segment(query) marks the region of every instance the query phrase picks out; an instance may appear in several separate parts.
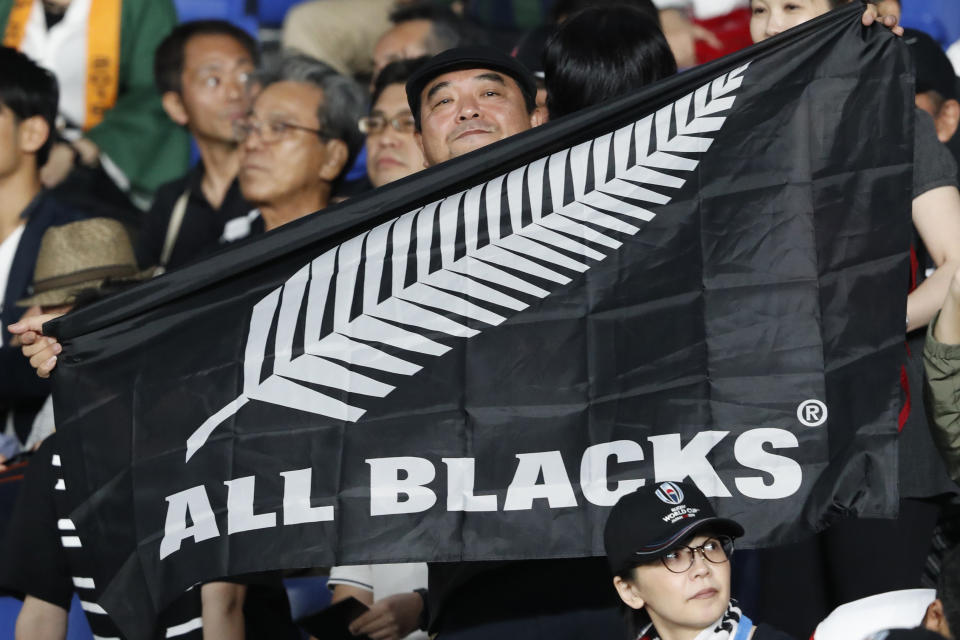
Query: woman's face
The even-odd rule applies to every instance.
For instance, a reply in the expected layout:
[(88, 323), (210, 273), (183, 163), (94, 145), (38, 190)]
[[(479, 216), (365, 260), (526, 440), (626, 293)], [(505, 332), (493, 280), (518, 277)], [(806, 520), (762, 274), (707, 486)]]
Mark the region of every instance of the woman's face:
[[(644, 608), (662, 637), (666, 633), (672, 634), (678, 631), (702, 631), (720, 619), (727, 608), (730, 598), (730, 562), (715, 563), (706, 560), (700, 552), (693, 552), (694, 560), (690, 568), (681, 573), (673, 573), (659, 560), (633, 568), (631, 580), (614, 577), (614, 584), (622, 600), (629, 606), (635, 609)], [(684, 544), (689, 547), (698, 547), (711, 539), (710, 534), (694, 536)]]
[(828, 0), (751, 0), (751, 10), (750, 33), (754, 43), (760, 42), (829, 11), (831, 7)]

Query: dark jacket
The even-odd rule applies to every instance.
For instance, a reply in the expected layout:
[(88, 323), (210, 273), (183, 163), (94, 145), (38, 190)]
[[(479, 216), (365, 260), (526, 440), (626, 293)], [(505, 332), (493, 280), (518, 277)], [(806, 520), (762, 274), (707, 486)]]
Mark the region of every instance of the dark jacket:
[(0, 420), (5, 421), (6, 413), (13, 411), (14, 425), (18, 435), (25, 436), (29, 431), (33, 417), (50, 391), (49, 382), (38, 378), (27, 360), (21, 353), (20, 348), (9, 346), (12, 336), (7, 329), (8, 325), (19, 320), (26, 310), (16, 305), (17, 301), (27, 296), (31, 284), (43, 234), (50, 227), (81, 220), (87, 216), (64, 206), (48, 194), (42, 192), (31, 203), (23, 213), (26, 223), (11, 266), (0, 313), (3, 335), (3, 345), (0, 349)]

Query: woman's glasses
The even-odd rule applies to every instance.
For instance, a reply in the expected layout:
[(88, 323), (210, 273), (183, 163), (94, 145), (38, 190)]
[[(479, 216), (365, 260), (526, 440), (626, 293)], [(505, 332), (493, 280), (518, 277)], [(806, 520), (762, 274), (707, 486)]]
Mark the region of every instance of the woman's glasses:
[(725, 536), (710, 537), (702, 544), (694, 547), (686, 546), (680, 546), (673, 549), (665, 555), (661, 557), (661, 561), (668, 570), (674, 573), (684, 573), (692, 567), (695, 559), (695, 553), (699, 552), (705, 561), (716, 564), (727, 562), (733, 551), (734, 546), (732, 538)]

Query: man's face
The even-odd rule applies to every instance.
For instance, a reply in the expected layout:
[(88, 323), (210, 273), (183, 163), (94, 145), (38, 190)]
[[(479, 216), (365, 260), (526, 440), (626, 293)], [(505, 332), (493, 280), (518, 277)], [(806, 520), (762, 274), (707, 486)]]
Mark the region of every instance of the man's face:
[(760, 42), (829, 11), (830, 7), (828, 0), (751, 0), (751, 12), (750, 31), (753, 42)]
[(189, 39), (184, 50), (184, 69), (181, 77), (182, 87), (180, 97), (185, 121), (180, 123), (186, 125), (195, 137), (227, 142), (235, 141), (234, 123), (246, 115), (250, 107), (254, 63), (246, 49), (232, 37), (224, 35), (198, 35)]
[(427, 55), (426, 41), (431, 31), (431, 22), (427, 20), (410, 20), (399, 24), (393, 27), (381, 36), (375, 45), (373, 53), (374, 68), (373, 77), (375, 78), (386, 65), (394, 61), (412, 59)]
[(332, 182), (340, 173), (346, 158), (346, 153), (337, 153), (334, 147), (340, 144), (345, 150), (345, 143), (339, 140), (324, 140), (315, 131), (319, 130), (318, 110), (324, 101), (323, 91), (314, 85), (287, 81), (270, 84), (256, 98), (248, 120), (255, 130), (251, 131), (241, 145), (241, 162), (238, 176), (242, 194), (250, 202), (261, 205), (281, 202), (312, 191), (322, 182)]
[(469, 69), (442, 74), (425, 85), (421, 95), (421, 132), (417, 134), (428, 166), (432, 166), (541, 124), (541, 113), (538, 109), (529, 114), (521, 89), (514, 79), (502, 73), (487, 69)]
[[(424, 165), (423, 155), (414, 135), (413, 118), (406, 99), (405, 86), (399, 83), (386, 86), (371, 110), (370, 119), (383, 126), (378, 132), (367, 134), (367, 172), (373, 187), (378, 187), (410, 175), (423, 169)], [(406, 130), (398, 131), (390, 121), (394, 121)]]

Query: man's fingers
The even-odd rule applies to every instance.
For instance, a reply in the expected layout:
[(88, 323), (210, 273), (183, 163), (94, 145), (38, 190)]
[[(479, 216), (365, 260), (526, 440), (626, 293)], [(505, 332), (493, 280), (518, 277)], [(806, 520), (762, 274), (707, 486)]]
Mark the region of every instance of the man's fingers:
[(54, 356), (37, 368), (37, 375), (42, 378), (48, 378), (51, 374), (56, 365), (57, 358), (58, 357)]
[(53, 338), (46, 337), (39, 340), (34, 343), (22, 346), (21, 351), (23, 355), (31, 359), (35, 356), (45, 351), (49, 351), (46, 357), (59, 354), (62, 350), (62, 345)]
[(24, 333), (18, 335), (21, 345), (30, 345), (35, 343), (40, 335), (37, 333), (32, 331), (28, 331)]

